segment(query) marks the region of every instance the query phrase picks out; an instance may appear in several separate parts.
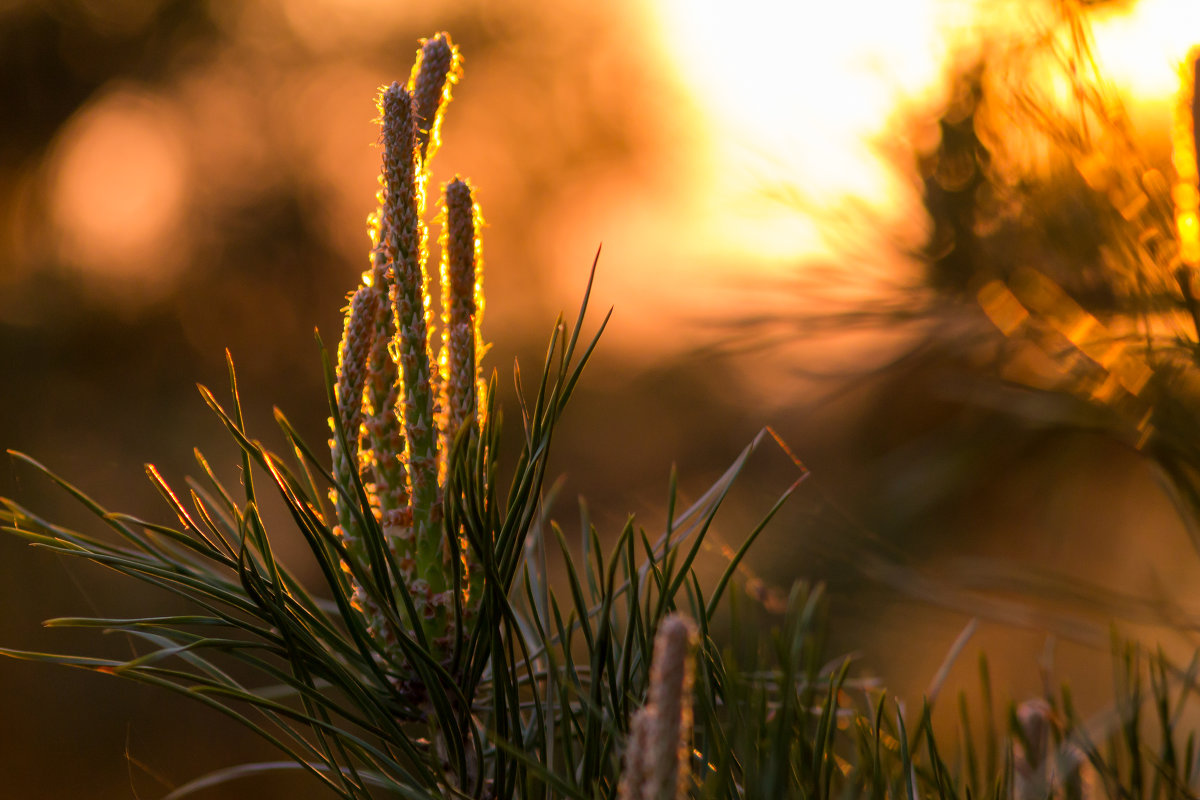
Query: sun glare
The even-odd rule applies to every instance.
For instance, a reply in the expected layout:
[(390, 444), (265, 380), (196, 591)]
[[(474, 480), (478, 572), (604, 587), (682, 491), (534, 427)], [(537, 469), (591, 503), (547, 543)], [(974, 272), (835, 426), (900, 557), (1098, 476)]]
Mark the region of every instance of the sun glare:
[(779, 3), (768, 0), (749, 0), (735, 6), (663, 0), (653, 10), (674, 70), (689, 89), (708, 129), (713, 164), (712, 191), (727, 222), (715, 227), (734, 239), (725, 246), (752, 243), (758, 255), (790, 260), (821, 247), (811, 228), (811, 211), (826, 210), (848, 196), (864, 200), (895, 222), (896, 180), (872, 142), (902, 99), (927, 90), (939, 73), (943, 50), (935, 26), (936, 0), (877, 5), (866, 15), (858, 4)]
[(1171, 99), (1179, 89), (1180, 69), (1191, 47), (1200, 41), (1200, 3), (1195, 0), (1141, 0), (1134, 4), (1121, 6), (1112, 11), (1098, 13), (1093, 23), (1093, 33), (1101, 67), (1117, 86), (1139, 100), (1162, 102)]
[[(711, 219), (697, 226), (719, 250), (794, 266), (798, 258), (825, 255), (833, 249), (821, 232), (820, 217), (850, 199), (871, 211), (877, 230), (890, 229), (909, 244), (923, 235), (923, 216), (913, 181), (881, 153), (880, 142), (897, 135), (890, 130), (902, 108), (922, 104), (935, 108), (948, 58), (971, 44), (972, 30), (997, 25), (1028, 26), (1029, 7), (1014, 5), (996, 17), (1000, 7), (970, 0), (918, 0), (902, 3), (782, 3), (769, 0), (746, 0), (736, 5), (658, 0), (650, 8), (672, 68), (693, 99), (703, 122), (710, 157), (705, 187)], [(1117, 4), (1092, 18), (1095, 52), (1106, 77), (1136, 105), (1156, 104), (1160, 112), (1178, 90), (1181, 64), (1200, 33), (1200, 3), (1196, 0), (1144, 0), (1131, 4)]]

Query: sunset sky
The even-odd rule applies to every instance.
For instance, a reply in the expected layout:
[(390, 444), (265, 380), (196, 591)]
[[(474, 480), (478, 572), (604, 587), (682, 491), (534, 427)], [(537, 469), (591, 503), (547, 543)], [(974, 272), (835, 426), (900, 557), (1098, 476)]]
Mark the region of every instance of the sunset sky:
[[(475, 59), (467, 49), (467, 77), (448, 118), (446, 161), (475, 178), (488, 220), (508, 225), (522, 152), (501, 152), (501, 141), (521, 142), (520, 126), (502, 115), (507, 89), (526, 112), (577, 127), (600, 109), (567, 108), (573, 102), (624, 96), (598, 85), (614, 59), (627, 59), (629, 74), (654, 73), (623, 120), (648, 128), (652, 147), (603, 169), (565, 169), (555, 192), (562, 205), (528, 220), (520, 239), (525, 261), (561, 265), (537, 281), (546, 307), (574, 305), (583, 271), (597, 245), (605, 246), (599, 297), (620, 307), (612, 343), (634, 349), (649, 336), (669, 350), (695, 334), (662, 321), (704, 318), (738, 304), (783, 305), (775, 286), (812, 258), (837, 258), (845, 242), (831, 241), (829, 221), (870, 219), (856, 234), (857, 247), (877, 247), (882, 276), (904, 279), (894, 250), (919, 247), (928, 229), (912, 167), (894, 154), (934, 142), (911, 142), (899, 123), (905, 114), (937, 112), (946, 67), (987, 33), (1029, 24), (1028, 5), (941, 0), (880, 4), (865, 14), (860, 4), (751, 2), (736, 4), (630, 0), (590, 19), (546, 8), (545, 30), (516, 32), (500, 51)], [(45, 168), (32, 177), (49, 195), (58, 256), (115, 303), (136, 305), (170, 291), (204, 234), (195, 215), (217, 195), (252, 194), (277, 179), (281, 160), (302, 171), (318, 190), (329, 237), (348, 257), (365, 242), (361, 227), (376, 174), (369, 96), (386, 75), (337, 51), (374, 43), (425, 20), (435, 26), (471, 10), (467, 4), (444, 3), (419, 11), (400, 11), (390, 2), (308, 0), (277, 5), (270, 1), (219, 16), (232, 32), (229, 49), (155, 87), (126, 81), (103, 87), (58, 133)], [(1200, 5), (1186, 0), (1147, 0), (1134, 6), (1108, 8), (1094, 20), (1097, 53), (1107, 74), (1151, 125), (1163, 125), (1177, 85), (1177, 71), (1200, 24)], [(497, 295), (510, 295), (502, 263), (521, 258), (498, 223), (487, 248)], [(268, 58), (288, 40), (309, 52), (313, 65), (290, 70)], [(552, 61), (572, 56), (566, 42), (597, 31), (574, 67)], [(524, 122), (553, 137), (553, 123), (532, 117)], [(562, 36), (557, 48), (538, 36)]]

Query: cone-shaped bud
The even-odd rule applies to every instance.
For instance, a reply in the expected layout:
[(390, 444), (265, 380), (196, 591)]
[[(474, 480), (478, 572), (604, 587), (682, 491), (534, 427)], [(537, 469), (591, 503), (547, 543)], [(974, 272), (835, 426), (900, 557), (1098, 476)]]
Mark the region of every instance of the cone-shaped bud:
[(406, 270), (420, 263), (420, 254), (424, 194), (423, 179), (418, 168), (416, 148), (416, 121), (412, 93), (398, 83), (394, 83), (382, 91), (379, 102), (382, 122), (382, 136), (384, 152), (382, 212), (379, 219), (380, 232), (387, 256), (393, 267), (396, 282), (400, 282), (402, 269)]
[(628, 739), (624, 756), (624, 766), (618, 790), (618, 800), (642, 800), (647, 777), (646, 768), (646, 752), (651, 731), (654, 724), (652, 710), (648, 707), (644, 707), (634, 713), (631, 719)]
[(1052, 710), (1045, 700), (1038, 698), (1021, 703), (1016, 710), (1016, 719), (1020, 726), (1023, 740), (1015, 742), (1013, 746), (1014, 786), (1014, 799), (1019, 800), (1049, 797), (1051, 785), (1049, 766), (1047, 757), (1050, 740)]
[(412, 136), (398, 130), (405, 124), (387, 126), (388, 115), (396, 116), (406, 104), (396, 83), (380, 94), (377, 104), (383, 121), (384, 165), (380, 180), (380, 208), (370, 219), (372, 282), (380, 291), (385, 309), (378, 318), (375, 338), (368, 362), (366, 431), (371, 450), (369, 462), (375, 483), (380, 523), (386, 540), (399, 568), (401, 578), (407, 580), (413, 577), (412, 565), (415, 557), (410, 526), (407, 521), (411, 516), (409, 480), (403, 457), (405, 450), (403, 427), (397, 411), (400, 394), (400, 370), (391, 351), (398, 329), (394, 300), (395, 272), (392, 263), (395, 245), (393, 233), (400, 221), (406, 226), (408, 247), (414, 248), (413, 240), (419, 240), (419, 210), (409, 206), (399, 211), (395, 208), (400, 199), (388, 187), (415, 180), (411, 167), (389, 162), (387, 155), (390, 149), (407, 147), (401, 140)]
[(655, 638), (648, 702), (654, 716), (654, 727), (648, 739), (645, 760), (646, 782), (642, 797), (647, 798), (686, 798), (692, 721), (692, 687), (694, 676), (694, 652), (697, 642), (696, 625), (682, 614), (674, 614), (662, 620)]
[(466, 180), (457, 177), (446, 186), (442, 246), (443, 344), (444, 383), (446, 394), (446, 450), (464, 424), (477, 422), (480, 406), (477, 362), (479, 351), (479, 325), (482, 315), (480, 223), (479, 209), (473, 198), (473, 189)]
[[(384, 309), (382, 291), (369, 281), (359, 287), (352, 295), (347, 312), (342, 339), (339, 347), (336, 391), (337, 421), (346, 437), (344, 449), (332, 417), (329, 422), (333, 434), (331, 445), (334, 474), (341, 490), (331, 490), (337, 524), (336, 529), (352, 559), (362, 565), (366, 565), (367, 555), (358, 520), (353, 510), (355, 506), (354, 484), (360, 469), (359, 447), (363, 416), (364, 386), (367, 381), (368, 364)], [(353, 601), (363, 613), (370, 629), (379, 635), (386, 635), (383, 617), (358, 583), (354, 582)]]
[(359, 430), (362, 419), (363, 395), (368, 357), (375, 337), (377, 320), (383, 311), (382, 299), (376, 286), (363, 284), (354, 292), (348, 305), (338, 356), (336, 398), (339, 420), (346, 437), (346, 451), (342, 452), (338, 437), (334, 437), (334, 462), (340, 479), (348, 477), (351, 471), (357, 469)]
[[(477, 432), (480, 418), (482, 386), (479, 377), (478, 361), (482, 350), (479, 330), (483, 307), (481, 276), (481, 243), (479, 233), (482, 222), (478, 205), (474, 200), (472, 186), (465, 180), (458, 176), (445, 187), (443, 208), (441, 214), (442, 228), (441, 241), (442, 349), (439, 361), (443, 396), (442, 442), (440, 450), (442, 474), (446, 475), (453, 443), (466, 424)], [(478, 555), (462, 530), (457, 536), (467, 578), (464, 612), (470, 618), (482, 600), (484, 571)]]
[(417, 143), (418, 153), (423, 164), (431, 160), (440, 145), (440, 128), (445, 108), (451, 98), (452, 85), (459, 80), (461, 72), (461, 57), (446, 32), (442, 32), (422, 42), (409, 83), (409, 89), (413, 92), (417, 123)]
[(442, 536), (438, 470), (436, 409), (429, 354), (429, 306), (425, 268), (424, 175), (419, 169), (416, 145), (416, 120), (412, 95), (404, 87), (394, 83), (382, 95), (385, 191), (381, 228), (387, 235), (386, 245), (394, 276), (391, 299), (396, 313), (397, 339), (393, 348), (399, 359), (401, 385), (400, 412), (404, 427), (410, 495), (411, 521), (415, 542), (415, 566), (417, 575), (429, 585), (423, 594), (437, 608), (426, 630), (434, 638), (442, 637), (449, 616), (441, 606), (450, 582), (446, 564), (447, 551)]

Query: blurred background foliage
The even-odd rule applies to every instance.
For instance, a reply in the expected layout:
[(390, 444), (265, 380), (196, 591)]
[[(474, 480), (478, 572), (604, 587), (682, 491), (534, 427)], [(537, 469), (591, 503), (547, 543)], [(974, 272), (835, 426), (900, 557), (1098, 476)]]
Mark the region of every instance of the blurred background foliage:
[[(512, 419), (511, 362), (538, 363), (556, 311), (575, 307), (595, 248), (604, 240), (595, 306), (616, 305), (616, 318), (561, 430), (556, 515), (570, 531), (576, 495), (586, 494), (594, 521), (614, 534), (630, 511), (659, 526), (670, 464), (679, 464), (683, 496), (699, 494), (768, 422), (815, 473), (744, 573), (769, 608), (797, 577), (829, 582), (832, 647), (854, 652), (896, 690), (918, 696), (970, 615), (985, 620), (969, 651), (988, 650), (1000, 696), (1030, 696), (1050, 673), (1073, 680), (1084, 703), (1107, 697), (1107, 621), (1190, 648), (1198, 561), (1187, 537), (1190, 515), (1137, 429), (1146, 403), (1184, 421), (1195, 417), (1189, 372), (1178, 368), (1153, 395), (1096, 394), (1111, 370), (1053, 328), (1001, 332), (981, 290), (997, 280), (1045, 322), (1055, 315), (1029, 299), (1053, 285), (1120, 338), (1156, 314), (1156, 348), (1190, 365), (1196, 336), (1179, 340), (1184, 294), (1161, 242), (1169, 241), (1171, 88), (1104, 84), (1105, 65), (1087, 75), (1081, 26), (1097, 24), (1097, 40), (1146, 23), (1188, 30), (1186, 2), (982, 3), (931, 0), (884, 12), (868, 1), (837, 11), (802, 8), (788, 24), (769, 24), (772, 4), (748, 4), (741, 18), (634, 0), (602, 4), (265, 0), (237, 4), (178, 0), (0, 0), (0, 445), (29, 452), (115, 509), (163, 515), (140, 465), (152, 460), (170, 480), (187, 473), (195, 445), (233, 482), (232, 454), (193, 385), (223, 385), (225, 347), (237, 362), (249, 424), (272, 444), (271, 404), (278, 404), (314, 444), (327, 436), (314, 326), (332, 343), (345, 295), (366, 265), (365, 222), (377, 185), (373, 92), (406, 73), (418, 37), (449, 29), (467, 57), (434, 180), (469, 174), (483, 205), (487, 335)], [(272, 755), (210, 714), (117, 683), (0, 662), (0, 757), (7, 795), (24, 798), (157, 796), (206, 770)], [(169, 601), (0, 540), (0, 640), (7, 646), (70, 651), (70, 632), (42, 632), (40, 619), (77, 612), (109, 616)], [(716, 531), (733, 546), (796, 472), (781, 451), (754, 463)], [(57, 512), (52, 490), (6, 459), (0, 493)], [(1050, 75), (1076, 57), (1078, 81), (1103, 102), (1079, 119)], [(1134, 64), (1153, 60), (1170, 77), (1186, 51), (1136, 39)], [(281, 797), (295, 788), (277, 779), (225, 789), (221, 797)], [(714, 25), (719, 55), (701, 64), (679, 42), (701, 40)], [(1109, 63), (1121, 81), (1124, 51), (1113, 45)], [(1148, 200), (1131, 218), (1131, 184)]]

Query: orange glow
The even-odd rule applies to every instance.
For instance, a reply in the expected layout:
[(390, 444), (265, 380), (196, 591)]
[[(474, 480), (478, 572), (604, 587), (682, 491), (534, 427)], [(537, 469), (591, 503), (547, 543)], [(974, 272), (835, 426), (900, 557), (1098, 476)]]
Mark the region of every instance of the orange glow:
[(126, 90), (115, 92), (80, 110), (60, 135), (52, 162), (52, 189), (54, 220), (60, 232), (64, 258), (87, 274), (104, 281), (135, 278), (139, 292), (159, 284), (179, 262), (179, 253), (185, 234), (181, 227), (187, 177), (185, 156), (178, 131), (163, 104), (147, 96)]
[(1000, 281), (993, 280), (981, 288), (977, 294), (979, 305), (995, 326), (1006, 335), (1011, 335), (1030, 319), (1029, 313), (1010, 289)]

